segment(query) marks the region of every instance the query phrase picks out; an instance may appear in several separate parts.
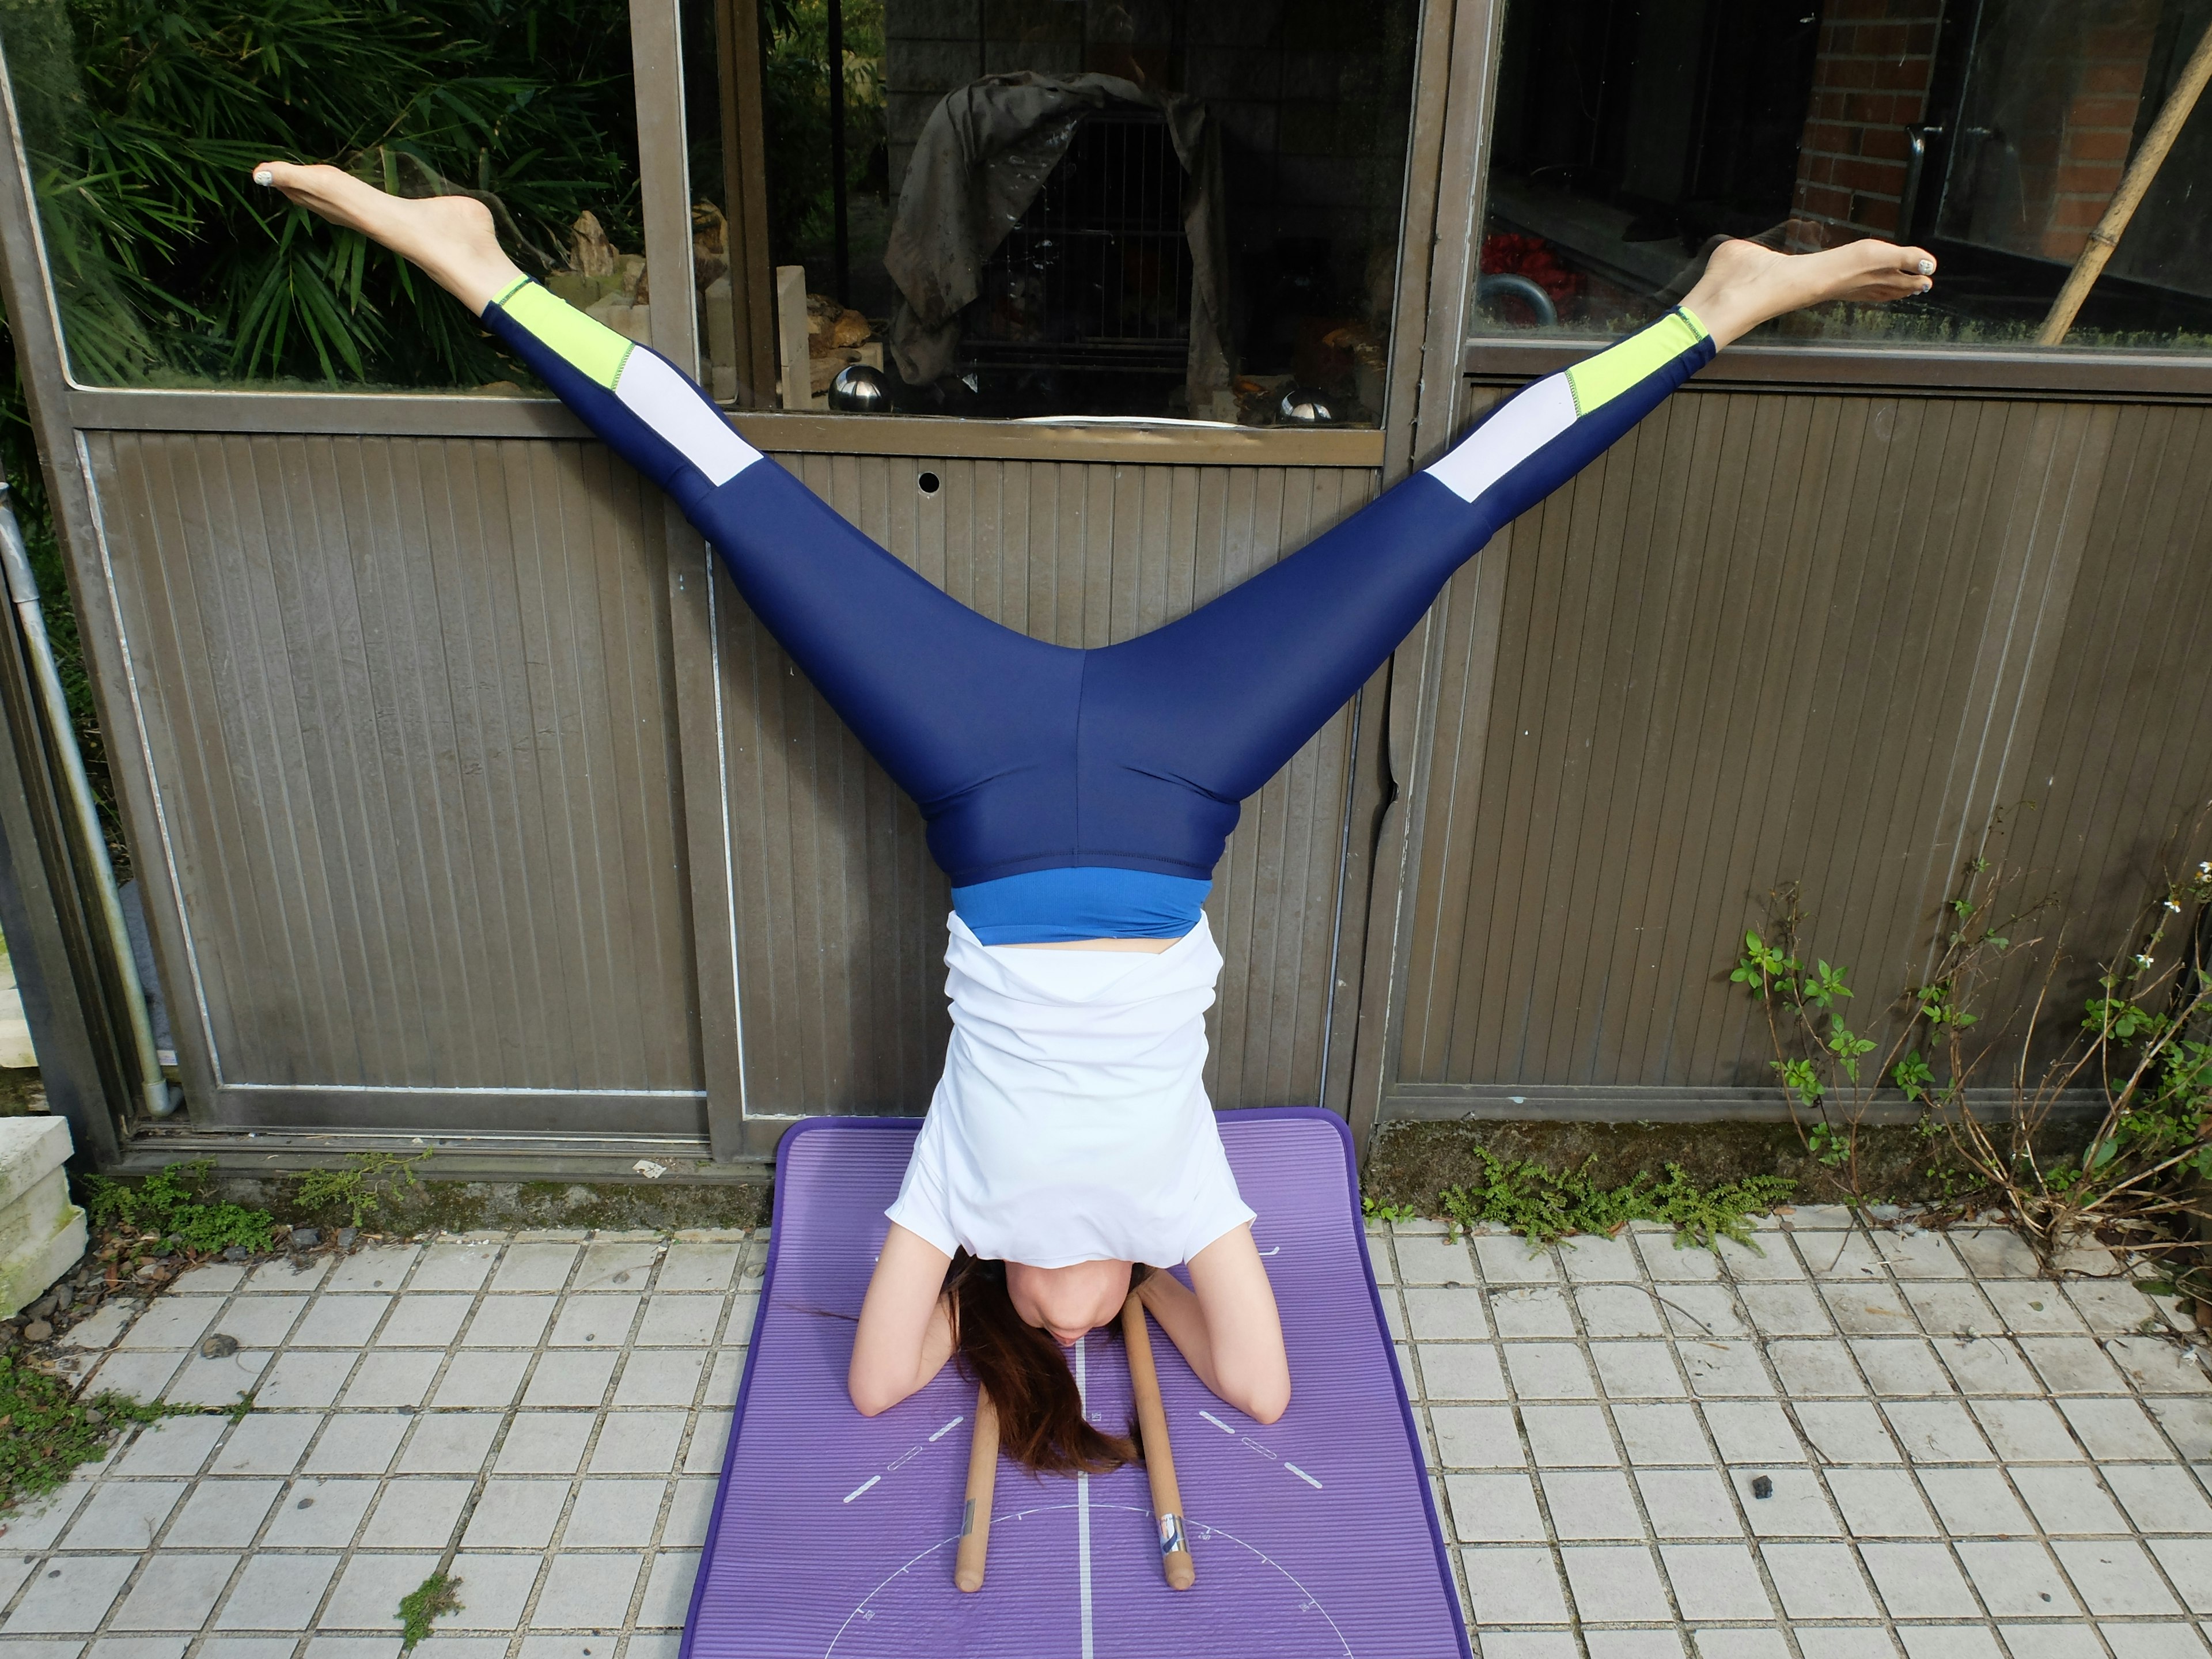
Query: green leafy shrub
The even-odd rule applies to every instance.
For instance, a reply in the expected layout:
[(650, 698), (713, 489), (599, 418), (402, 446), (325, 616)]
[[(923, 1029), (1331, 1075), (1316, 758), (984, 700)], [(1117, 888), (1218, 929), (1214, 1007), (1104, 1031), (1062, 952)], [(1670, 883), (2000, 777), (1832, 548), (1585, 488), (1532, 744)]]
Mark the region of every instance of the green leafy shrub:
[(434, 1153), (428, 1149), (411, 1158), (378, 1150), (349, 1154), (345, 1170), (313, 1170), (302, 1176), (295, 1193), (300, 1206), (312, 1211), (335, 1209), (346, 1212), (349, 1224), (357, 1229), (383, 1208), (384, 1200), (402, 1188), (413, 1188), (421, 1185), (414, 1166), (428, 1160)]
[(212, 1159), (172, 1164), (135, 1184), (96, 1176), (84, 1178), (84, 1201), (94, 1229), (155, 1237), (163, 1254), (179, 1248), (198, 1254), (215, 1254), (236, 1245), (259, 1253), (274, 1249), (274, 1218), (269, 1212), (208, 1198), (207, 1188), (214, 1166)]
[(84, 1400), (72, 1398), (65, 1384), (0, 1353), (0, 1514), (9, 1512), (19, 1501), (58, 1489), (81, 1464), (103, 1460), (112, 1436), (120, 1425), (149, 1423), (173, 1414), (197, 1411), (198, 1407), (144, 1405), (123, 1395), (106, 1393)]
[(1753, 1176), (1700, 1188), (1679, 1164), (1667, 1164), (1663, 1179), (1644, 1171), (1619, 1188), (1603, 1188), (1589, 1175), (1595, 1156), (1572, 1171), (1557, 1171), (1528, 1159), (1503, 1159), (1486, 1148), (1474, 1148), (1485, 1170), (1480, 1181), (1444, 1189), (1438, 1200), (1448, 1218), (1467, 1230), (1486, 1224), (1506, 1227), (1536, 1244), (1547, 1244), (1574, 1233), (1609, 1235), (1639, 1219), (1674, 1227), (1676, 1244), (1713, 1248), (1723, 1237), (1750, 1245), (1752, 1219), (1789, 1200), (1796, 1183), (1779, 1176)]

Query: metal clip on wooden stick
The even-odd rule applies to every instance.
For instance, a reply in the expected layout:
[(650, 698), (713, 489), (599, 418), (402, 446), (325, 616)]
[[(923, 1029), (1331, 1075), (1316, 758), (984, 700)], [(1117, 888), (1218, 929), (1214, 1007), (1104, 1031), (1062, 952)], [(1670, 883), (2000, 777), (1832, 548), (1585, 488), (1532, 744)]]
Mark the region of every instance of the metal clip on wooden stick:
[(1000, 1437), (998, 1413), (989, 1395), (979, 1388), (972, 1437), (965, 1500), (954, 1575), (957, 1588), (969, 1594), (980, 1589), (984, 1581), (991, 1516)]
[(1165, 1580), (1171, 1589), (1186, 1591), (1194, 1584), (1194, 1565), (1185, 1538), (1182, 1505), (1146, 1314), (1137, 1294), (1133, 1291), (1126, 1299), (1121, 1317), (1143, 1449), (1148, 1474)]

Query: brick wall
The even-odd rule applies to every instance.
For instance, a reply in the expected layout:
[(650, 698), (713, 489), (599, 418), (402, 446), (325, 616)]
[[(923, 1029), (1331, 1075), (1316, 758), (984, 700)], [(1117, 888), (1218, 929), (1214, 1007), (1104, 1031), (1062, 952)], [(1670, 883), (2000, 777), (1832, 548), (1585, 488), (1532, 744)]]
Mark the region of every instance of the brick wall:
[(1922, 123), (1932, 75), (1942, 0), (1832, 0), (1823, 24), (1793, 204), (1795, 213), (1851, 234), (1894, 235), (1907, 172), (1906, 126)]

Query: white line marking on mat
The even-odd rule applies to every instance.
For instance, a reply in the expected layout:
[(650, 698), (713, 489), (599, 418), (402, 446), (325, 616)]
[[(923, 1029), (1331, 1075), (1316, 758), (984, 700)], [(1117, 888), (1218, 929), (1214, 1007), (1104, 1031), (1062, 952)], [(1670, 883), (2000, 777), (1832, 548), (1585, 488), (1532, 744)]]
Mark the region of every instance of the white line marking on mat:
[(871, 1477), (860, 1486), (847, 1495), (842, 1501), (846, 1504), (849, 1504), (879, 1482), (882, 1478), (881, 1474)]
[(1315, 1488), (1319, 1489), (1322, 1488), (1322, 1483), (1293, 1463), (1285, 1461), (1283, 1467)]
[(1274, 1461), (1279, 1455), (1249, 1436), (1243, 1436), (1243, 1443), (1255, 1450)]
[(1237, 1434), (1238, 1431), (1213, 1415), (1204, 1408), (1200, 1408), (1199, 1414), (1206, 1420), (1223, 1431), (1233, 1436)]
[(964, 1420), (964, 1415), (956, 1417), (933, 1433), (928, 1437), (928, 1442), (933, 1443)]
[(924, 1449), (924, 1446), (918, 1443), (909, 1449), (887, 1466), (885, 1473), (894, 1472)]

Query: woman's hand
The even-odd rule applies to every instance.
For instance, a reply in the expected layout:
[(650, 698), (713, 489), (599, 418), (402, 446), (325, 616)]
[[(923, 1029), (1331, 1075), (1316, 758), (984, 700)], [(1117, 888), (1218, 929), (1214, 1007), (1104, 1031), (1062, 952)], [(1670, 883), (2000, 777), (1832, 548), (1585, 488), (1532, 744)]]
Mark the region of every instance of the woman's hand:
[(921, 1389), (934, 1378), (954, 1351), (956, 1338), (950, 1306), (942, 1289), (951, 1258), (917, 1235), (894, 1223), (881, 1250), (860, 1312), (848, 1376), (848, 1393), (863, 1416), (874, 1417)]
[(1246, 1224), (1203, 1249), (1188, 1264), (1194, 1291), (1165, 1272), (1152, 1273), (1135, 1292), (1202, 1382), (1221, 1400), (1263, 1424), (1275, 1423), (1288, 1407), (1291, 1383), (1279, 1315), (1261, 1258)]

